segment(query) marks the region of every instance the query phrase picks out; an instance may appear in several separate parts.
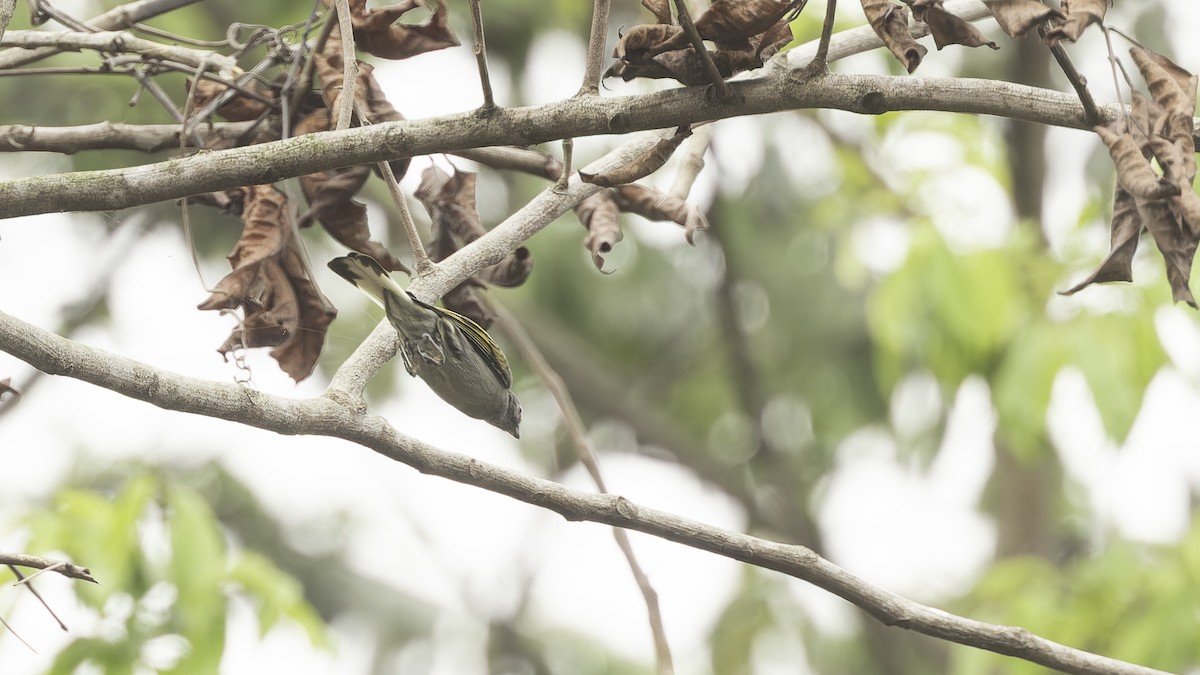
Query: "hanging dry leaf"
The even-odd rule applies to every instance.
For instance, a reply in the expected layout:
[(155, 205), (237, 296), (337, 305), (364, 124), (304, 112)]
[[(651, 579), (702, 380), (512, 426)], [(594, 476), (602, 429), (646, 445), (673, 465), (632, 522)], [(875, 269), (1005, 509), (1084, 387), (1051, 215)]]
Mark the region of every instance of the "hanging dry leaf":
[(629, 184), (616, 187), (613, 193), (615, 203), (621, 211), (638, 214), (650, 220), (661, 221), (672, 221), (684, 228), (686, 242), (694, 245), (694, 232), (709, 229), (709, 224), (702, 210), (684, 200), (648, 187), (636, 184)]
[[(356, 118), (359, 110), (366, 110), (366, 120), (359, 120), (359, 124), (371, 124), (405, 120), (404, 116), (389, 102), (373, 72), (374, 66), (367, 63), (358, 63), (354, 90)], [(340, 41), (331, 38), (322, 53), (314, 54), (314, 70), (322, 85), (322, 91), (327, 110), (338, 110), (344, 81), (343, 64)], [(404, 176), (410, 163), (409, 157), (390, 161), (389, 165), (398, 180)], [(334, 128), (331, 123), (326, 129)]]
[(995, 42), (987, 40), (973, 24), (945, 10), (942, 5), (942, 0), (903, 0), (912, 7), (913, 18), (926, 23), (939, 51), (946, 45), (955, 44), (970, 47), (986, 46), (998, 51), (999, 47)]
[(579, 171), (580, 178), (585, 182), (607, 187), (629, 183), (646, 176), (662, 167), (678, 147), (691, 133), (690, 126), (680, 126), (672, 137), (661, 140), (645, 153), (625, 165), (601, 174), (595, 174)]
[(1046, 34), (1047, 41), (1052, 42), (1061, 39), (1065, 39), (1073, 43), (1077, 41), (1087, 27), (1093, 24), (1103, 22), (1110, 0), (1063, 0), (1062, 9), (1067, 18)]
[[(239, 92), (218, 107), (216, 111), (223, 118), (231, 122), (253, 121), (273, 110), (270, 104)], [(226, 84), (202, 77), (195, 86), (193, 97), (193, 108), (197, 110), (202, 108), (229, 89)], [(243, 89), (272, 99), (274, 92), (262, 93), (251, 83), (243, 85)], [(193, 78), (186, 78), (186, 86), (190, 89), (193, 85)]]
[(1111, 222), (1110, 252), (1095, 271), (1083, 281), (1066, 291), (1060, 291), (1061, 295), (1071, 295), (1094, 283), (1117, 282), (1132, 282), (1132, 260), (1137, 248), (1139, 235), (1144, 227), (1134, 197), (1126, 190), (1118, 186), (1114, 195), (1113, 214)]
[(768, 31), (785, 17), (790, 21), (802, 10), (807, 0), (715, 0), (712, 6), (695, 19), (695, 27), (702, 38), (714, 42), (720, 50), (740, 51), (750, 48), (750, 38)]
[(588, 231), (584, 244), (591, 253), (592, 260), (597, 269), (603, 272), (604, 258), (624, 236), (620, 226), (619, 210), (614, 200), (612, 191), (606, 189), (589, 196), (577, 204), (574, 210), (579, 220)]
[(927, 52), (927, 48), (917, 42), (911, 35), (909, 23), (909, 11), (907, 7), (894, 5), (888, 0), (862, 0), (863, 10), (872, 28), (897, 59), (904, 65), (908, 73), (914, 72)]
[(1123, 122), (1119, 120), (1109, 125), (1093, 127), (1095, 131), (1105, 143), (1115, 164), (1120, 185), (1137, 198), (1155, 200), (1179, 194), (1179, 188), (1165, 178), (1154, 173), (1134, 138), (1129, 132), (1125, 131)]
[(1168, 281), (1171, 287), (1174, 302), (1184, 301), (1196, 309), (1197, 305), (1189, 286), (1192, 263), (1196, 249), (1196, 242), (1185, 235), (1178, 218), (1167, 200), (1140, 199), (1135, 197), (1139, 213), (1153, 237), (1164, 259)]
[(790, 21), (786, 17), (761, 35), (751, 39), (751, 43), (757, 42), (755, 53), (757, 60), (764, 63), (794, 39)]
[[(423, 24), (400, 24), (396, 22), (405, 14), (418, 6), (424, 7), (425, 3), (417, 0), (405, 0), (389, 6), (367, 9), (367, 0), (349, 0), (349, 4), (355, 42), (358, 48), (377, 57), (394, 60), (407, 58), (428, 52), (460, 45), (448, 24), (448, 14), (444, 0), (439, 0), (428, 21)], [(324, 0), (327, 7), (332, 6), (333, 0)]]
[(307, 377), (315, 366), (323, 344), (326, 329), (336, 315), (336, 311), (307, 275), (299, 246), (292, 236), (292, 227), (287, 218), (286, 197), (270, 184), (246, 187), (243, 233), (229, 257), (233, 271), (221, 280), (210, 297), (197, 307), (202, 310), (243, 308), (244, 318), (218, 350), (223, 354), (245, 347), (275, 346), (271, 353), (285, 372), (298, 382)]
[(999, 25), (1009, 37), (1019, 37), (1025, 35), (1029, 30), (1050, 19), (1065, 20), (1066, 16), (1057, 9), (1046, 6), (1038, 0), (984, 0), (986, 6), (990, 9)]
[[(457, 171), (452, 177), (434, 166), (422, 171), (422, 180), (414, 194), (424, 205), (431, 218), (431, 238), (427, 248), (433, 261), (441, 261), (462, 247), (487, 233), (478, 214), (476, 198), (476, 173)], [(523, 284), (531, 272), (533, 263), (531, 254), (526, 247), (520, 247), (498, 263), (482, 270), (444, 296), (442, 300), (447, 307), (475, 320), (486, 328), (494, 318), (475, 294), (475, 289), (483, 287), (485, 282), (498, 286), (513, 287)]]
[(669, 51), (684, 49), (690, 46), (689, 39), (681, 27), (668, 24), (645, 24), (634, 26), (623, 33), (614, 48), (612, 56), (622, 61), (639, 64), (646, 63), (654, 56)]

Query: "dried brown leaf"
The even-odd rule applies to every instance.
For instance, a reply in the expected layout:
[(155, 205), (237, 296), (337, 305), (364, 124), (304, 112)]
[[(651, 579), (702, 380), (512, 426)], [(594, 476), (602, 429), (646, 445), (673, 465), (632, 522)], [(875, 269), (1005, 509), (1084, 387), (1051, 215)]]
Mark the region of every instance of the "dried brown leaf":
[(1196, 308), (1197, 304), (1189, 285), (1192, 264), (1197, 243), (1184, 233), (1177, 215), (1168, 200), (1141, 199), (1135, 197), (1139, 213), (1153, 237), (1164, 259), (1168, 281), (1175, 302), (1183, 301)]
[(702, 210), (680, 198), (637, 184), (628, 184), (617, 187), (613, 190), (614, 201), (621, 211), (638, 214), (650, 220), (674, 222), (685, 228), (685, 240), (690, 244), (694, 244), (694, 232), (709, 229), (708, 222)]
[[(476, 195), (476, 173), (456, 171), (451, 177), (434, 165), (422, 172), (422, 180), (414, 194), (423, 204), (431, 217), (431, 237), (427, 247), (430, 257), (435, 261), (443, 260), (463, 246), (486, 234), (478, 213)], [(498, 286), (513, 287), (523, 284), (531, 273), (533, 263), (531, 254), (526, 247), (520, 247), (499, 262), (482, 270), (445, 295), (442, 300), (447, 307), (476, 321), (486, 328), (494, 318), (476, 295), (476, 289), (484, 286), (485, 282)]]
[(1147, 50), (1135, 47), (1130, 50), (1130, 54), (1146, 81), (1154, 101), (1170, 112), (1182, 114), (1192, 117), (1195, 113), (1196, 97), (1196, 78), (1163, 57)]
[(599, 271), (603, 271), (604, 258), (623, 237), (623, 233), (620, 227), (620, 211), (616, 204), (612, 190), (601, 190), (578, 203), (574, 209), (578, 218), (588, 231), (584, 244), (591, 253), (593, 263)]
[(969, 47), (987, 46), (997, 51), (1000, 47), (994, 42), (986, 39), (980, 31), (971, 23), (945, 10), (942, 6), (942, 0), (903, 0), (911, 6), (914, 19), (925, 22), (928, 26), (938, 51), (947, 45), (956, 44)]
[(786, 16), (793, 19), (808, 0), (715, 0), (710, 8), (695, 19), (695, 27), (702, 38), (716, 43), (720, 50), (738, 51), (750, 49), (750, 38), (768, 31)]
[(1019, 37), (1025, 35), (1029, 30), (1050, 19), (1065, 20), (1067, 16), (1057, 9), (1049, 7), (1036, 0), (983, 0), (995, 17), (997, 22), (1009, 37)]
[(1093, 127), (1108, 147), (1116, 168), (1118, 180), (1121, 186), (1140, 199), (1156, 200), (1179, 194), (1179, 187), (1165, 178), (1156, 174), (1147, 161), (1132, 134), (1123, 129), (1124, 125), (1118, 122), (1111, 125)]
[[(371, 9), (366, 8), (367, 0), (349, 0), (355, 42), (358, 48), (380, 58), (391, 59), (403, 59), (428, 52), (460, 45), (448, 24), (448, 14), (444, 0), (439, 0), (428, 21), (422, 24), (401, 24), (395, 23), (407, 12), (419, 6), (425, 6), (423, 1), (407, 0), (388, 6)], [(332, 0), (325, 0), (327, 6), (332, 5)]]
[(243, 232), (229, 258), (233, 271), (218, 283), (212, 295), (197, 307), (204, 310), (243, 308), (244, 319), (218, 350), (224, 354), (244, 347), (275, 346), (271, 353), (283, 370), (298, 382), (312, 373), (322, 347), (326, 328), (336, 315), (336, 311), (307, 275), (299, 246), (292, 236), (292, 227), (287, 218), (286, 197), (270, 184), (246, 187)]
[(785, 18), (761, 35), (751, 39), (752, 43), (757, 42), (755, 49), (755, 56), (759, 62), (764, 62), (769, 59), (785, 46), (794, 40), (790, 21)]
[(927, 52), (927, 48), (917, 43), (911, 34), (909, 24), (909, 11), (907, 7), (894, 5), (888, 0), (862, 0), (863, 10), (872, 28), (893, 54), (905, 67), (908, 73), (914, 72)]
[(634, 26), (623, 34), (614, 48), (613, 57), (625, 62), (638, 64), (647, 63), (652, 57), (665, 52), (687, 48), (690, 44), (689, 39), (681, 27), (668, 24), (645, 24)]
[(1071, 42), (1076, 42), (1088, 26), (1103, 22), (1110, 0), (1063, 0), (1062, 9), (1067, 17), (1046, 34), (1047, 41), (1052, 42), (1061, 39), (1065, 39)]
[(654, 147), (625, 165), (601, 174), (593, 174), (582, 171), (578, 172), (581, 178), (585, 182), (607, 187), (629, 183), (646, 176), (662, 167), (678, 147), (691, 133), (690, 126), (680, 126), (672, 137), (660, 140)]
[(1138, 245), (1138, 238), (1144, 226), (1134, 197), (1126, 190), (1118, 186), (1114, 195), (1113, 214), (1111, 222), (1110, 252), (1094, 272), (1083, 281), (1066, 291), (1059, 292), (1063, 295), (1071, 295), (1094, 283), (1115, 282), (1132, 282), (1132, 261)]
[[(272, 108), (268, 104), (239, 92), (218, 107), (216, 112), (228, 121), (235, 122), (252, 121), (270, 112)], [(201, 109), (229, 89), (225, 84), (202, 77), (196, 85), (193, 97), (193, 109)], [(261, 93), (251, 82), (243, 86), (246, 90), (261, 94), (269, 98), (273, 96), (273, 92)], [(188, 87), (192, 87), (193, 79), (188, 77), (186, 81)]]

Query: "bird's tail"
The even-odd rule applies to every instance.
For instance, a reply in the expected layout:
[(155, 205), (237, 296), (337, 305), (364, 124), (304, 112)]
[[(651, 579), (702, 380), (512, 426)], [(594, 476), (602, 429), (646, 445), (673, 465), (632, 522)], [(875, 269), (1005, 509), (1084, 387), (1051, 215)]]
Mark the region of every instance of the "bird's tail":
[(417, 308), (414, 300), (390, 275), (375, 259), (367, 255), (351, 251), (347, 256), (336, 258), (327, 263), (329, 268), (364, 292), (379, 304), (390, 311), (401, 310), (413, 310)]

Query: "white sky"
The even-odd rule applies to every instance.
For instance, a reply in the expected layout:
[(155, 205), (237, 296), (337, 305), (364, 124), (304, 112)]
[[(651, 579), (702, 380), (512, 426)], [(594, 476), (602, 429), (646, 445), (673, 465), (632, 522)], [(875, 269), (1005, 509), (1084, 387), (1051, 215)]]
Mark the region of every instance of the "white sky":
[[(272, 434), (218, 421), (171, 413), (63, 377), (40, 382), (15, 412), (0, 420), (0, 449), (10, 457), (0, 475), (0, 519), (6, 521), (52, 489), (87, 447), (90, 461), (220, 458), (275, 511), (300, 521), (343, 510), (353, 516), (349, 558), (365, 572), (403, 565), (404, 572), (379, 580), (450, 609), (437, 626), (430, 673), (480, 672), (479, 619), (507, 613), (516, 600), (510, 590), (532, 573), (532, 615), (547, 624), (571, 626), (599, 638), (629, 657), (650, 663), (652, 651), (643, 604), (606, 527), (574, 523), (500, 496), (428, 477), (345, 442)], [(928, 470), (899, 460), (895, 441), (881, 430), (866, 429), (847, 438), (823, 491), (822, 506), (831, 557), (851, 570), (894, 591), (931, 603), (967, 589), (990, 556), (994, 533), (976, 506), (991, 465), (990, 435), (995, 422), (985, 384), (970, 379), (957, 394), (943, 452)], [(1200, 481), (1200, 440), (1185, 426), (1199, 407), (1196, 315), (1174, 307), (1159, 313), (1158, 329), (1178, 368), (1166, 369), (1151, 385), (1144, 410), (1123, 448), (1107, 441), (1081, 375), (1065, 372), (1055, 386), (1049, 425), (1071, 479), (1081, 485), (1091, 508), (1125, 536), (1169, 543), (1187, 528), (1189, 494)], [(165, 227), (137, 242), (113, 280), (110, 324), (81, 331), (77, 339), (178, 373), (227, 381), (236, 373), (215, 352), (231, 322), (193, 308), (204, 296), (179, 234)], [(80, 295), (80, 280), (94, 278), (104, 244), (99, 216), (55, 214), (0, 222), (0, 310), (44, 327), (56, 326), (58, 308)], [(740, 579), (740, 564), (634, 533), (634, 545), (658, 592), (680, 674), (708, 672), (707, 633)], [(252, 612), (240, 605), (232, 620), (223, 672), (355, 673), (366, 667), (363, 637), (350, 626), (336, 626), (337, 653), (313, 652), (298, 629), (281, 626), (259, 642)], [(728, 528), (743, 529), (745, 519), (732, 502), (674, 466), (630, 455), (605, 455), (601, 459), (610, 489), (635, 501)], [(378, 412), (415, 437), (515, 469), (531, 470), (504, 432), (460, 416), (414, 381)], [(376, 72), (387, 91), (422, 91), (397, 105), (410, 119), (469, 109), (480, 102), (475, 87), (445, 87), (446, 82), (475, 81), (475, 62), (464, 47), (379, 66)], [(760, 141), (808, 134), (804, 118), (778, 117), (771, 122), (734, 118), (716, 126), (716, 157), (700, 180), (697, 200), (710, 199), (719, 173), (722, 189), (736, 189), (758, 171)], [(12, 593), (0, 594), (0, 610), (40, 652), (34, 655), (9, 637), (0, 637), (0, 658), (5, 675), (40, 671), (66, 637), (27, 599), (13, 604)], [(543, 35), (530, 54), (533, 65), (521, 96), (530, 103), (573, 95), (583, 64), (582, 47), (567, 35)], [(972, 196), (984, 195), (990, 208), (968, 203), (940, 217), (955, 220), (954, 234), (966, 245), (1000, 242), (1013, 225), (1003, 197), (986, 176), (967, 172)], [(1047, 208), (1057, 221), (1072, 222), (1082, 188), (1081, 133), (1055, 131), (1051, 138), (1063, 167)], [(886, 270), (897, 264), (908, 237), (899, 223), (879, 221), (854, 246), (868, 264)], [(827, 595), (794, 581), (789, 587), (832, 633), (850, 630), (861, 616)], [(897, 390), (893, 414), (915, 425), (940, 403), (919, 375)], [(294, 386), (263, 353), (252, 357), (255, 381), (262, 390), (293, 396), (316, 395), (320, 381)], [(80, 634), (89, 631), (88, 613), (71, 602), (65, 583), (48, 578), (41, 589)], [(62, 170), (61, 159), (8, 157), (0, 169), (3, 178)], [(344, 311), (367, 306), (331, 274), (320, 283)], [(1167, 2), (1174, 25), (1200, 26), (1200, 2)], [(781, 657), (797, 662), (796, 648), (779, 639), (761, 646), (763, 669)], [(1105, 63), (1093, 38), (1073, 51), (1080, 66)], [(28, 370), (9, 356), (0, 354), (0, 374), (21, 382)], [(1180, 43), (1177, 61), (1200, 69), (1200, 44)], [(612, 142), (608, 139), (579, 139), (575, 157), (588, 158)], [(498, 102), (512, 101), (507, 74), (493, 63)], [(962, 182), (928, 187), (942, 194), (964, 193)], [(0, 550), (20, 549), (20, 537), (0, 538)], [(922, 70), (943, 59), (965, 57), (931, 52)], [(30, 251), (54, 251), (54, 270)], [(640, 86), (616, 82), (608, 90), (617, 95)], [(590, 490), (584, 476), (571, 474), (568, 484)], [(818, 182), (804, 188), (816, 193), (829, 188)], [(420, 166), (404, 182), (411, 190)]]

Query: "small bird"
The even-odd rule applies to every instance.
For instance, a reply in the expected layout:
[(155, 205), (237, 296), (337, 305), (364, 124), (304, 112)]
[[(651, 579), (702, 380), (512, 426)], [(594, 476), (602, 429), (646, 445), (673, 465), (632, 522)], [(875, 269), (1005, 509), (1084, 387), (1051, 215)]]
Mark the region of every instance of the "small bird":
[(421, 302), (400, 286), (376, 260), (367, 255), (352, 252), (327, 263), (330, 269), (366, 293), (383, 307), (389, 320), (400, 335), (400, 353), (408, 374), (421, 377), (443, 400), (469, 416), (486, 421), (518, 438), (522, 411), (520, 403), (511, 390), (512, 376), (505, 355), (485, 330), (474, 321), (453, 311)]

